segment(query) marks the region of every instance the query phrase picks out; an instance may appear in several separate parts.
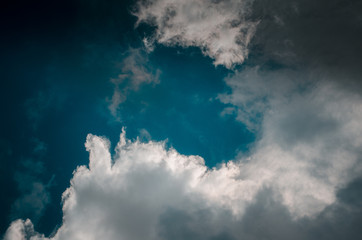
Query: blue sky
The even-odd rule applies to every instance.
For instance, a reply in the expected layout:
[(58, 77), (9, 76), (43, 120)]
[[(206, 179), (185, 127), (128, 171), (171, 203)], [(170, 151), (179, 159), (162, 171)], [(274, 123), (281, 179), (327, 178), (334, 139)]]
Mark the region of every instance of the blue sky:
[[(238, 1), (184, 1), (158, 0), (148, 4), (144, 1), (48, 1), (10, 3), (3, 9), (2, 20), (1, 94), (0, 179), (3, 197), (0, 202), (0, 233), (7, 239), (15, 240), (22, 236), (37, 239), (144, 239), (145, 235), (152, 239), (286, 239), (298, 235), (302, 239), (337, 239), (341, 236), (357, 239), (360, 234), (357, 227), (361, 222), (361, 166), (362, 101), (360, 76), (362, 27), (360, 12), (361, 4), (356, 1), (308, 2), (299, 1), (270, 3), (262, 0)], [(126, 135), (120, 137), (123, 127)], [(334, 228), (332, 236), (328, 229)]]

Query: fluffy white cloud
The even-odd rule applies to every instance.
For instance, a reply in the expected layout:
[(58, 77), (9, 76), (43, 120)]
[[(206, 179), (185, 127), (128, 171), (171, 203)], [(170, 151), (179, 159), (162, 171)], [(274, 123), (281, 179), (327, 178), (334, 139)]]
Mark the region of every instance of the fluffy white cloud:
[(26, 221), (19, 219), (13, 222), (12, 222), (6, 233), (4, 237), (4, 240), (27, 240), (25, 239), (34, 240), (43, 240), (48, 239), (42, 235), (34, 231), (34, 227), (32, 223), (29, 219), (25, 220)]
[[(210, 170), (206, 167), (202, 158), (198, 156), (187, 156), (180, 154), (174, 149), (166, 149), (164, 142), (145, 142), (126, 140), (124, 131), (112, 157), (109, 149), (110, 143), (104, 138), (88, 135), (85, 146), (90, 153), (89, 167), (81, 166), (76, 169), (69, 188), (63, 193), (63, 223), (53, 236), (47, 238), (34, 231), (31, 221), (18, 220), (11, 223), (4, 240), (37, 239), (63, 240), (68, 239), (130, 239), (260, 239), (259, 230), (248, 234), (248, 221), (258, 221), (256, 226), (266, 221), (267, 227), (273, 225), (277, 218), (276, 230), (266, 230), (276, 239), (289, 239), (292, 233), (281, 230), (280, 226), (288, 225), (302, 239), (310, 238), (297, 227), (299, 219), (314, 219), (328, 207), (337, 203), (337, 192), (361, 175), (362, 117), (362, 97), (358, 94), (339, 88), (336, 82), (323, 80), (319, 75), (300, 74), (290, 70), (264, 71), (258, 68), (250, 68), (226, 78), (226, 82), (231, 88), (231, 93), (218, 96), (225, 103), (232, 104), (238, 115), (238, 119), (249, 124), (250, 129), (256, 130), (258, 139), (247, 154), (241, 154), (232, 161)], [(262, 213), (255, 214), (253, 209), (263, 209)]]
[(137, 24), (144, 22), (156, 27), (155, 35), (145, 39), (145, 44), (150, 50), (152, 48), (150, 43), (155, 40), (159, 43), (167, 45), (179, 45), (184, 47), (193, 46), (200, 47), (205, 55), (209, 56), (215, 60), (214, 65), (223, 65), (230, 69), (235, 64), (243, 63), (248, 54), (248, 46), (258, 23), (248, 20), (248, 18), (253, 0), (226, 0), (228, 1), (192, 0), (181, 1), (175, 0), (155, 0), (153, 1), (139, 1), (137, 5), (137, 9), (134, 13), (138, 18)]
[[(147, 143), (127, 140), (123, 131), (113, 158), (109, 150), (110, 143), (106, 139), (89, 134), (85, 145), (90, 154), (89, 167), (81, 166), (77, 168), (71, 181), (71, 185), (63, 194), (63, 224), (51, 239), (57, 240), (70, 239), (168, 239), (185, 235), (189, 239), (238, 239), (244, 237), (246, 233), (241, 233), (240, 227), (248, 209), (256, 203), (259, 195), (267, 190), (268, 197), (284, 206), (291, 218), (313, 217), (326, 207), (336, 201), (336, 191), (352, 180), (361, 170), (359, 150), (362, 143), (361, 139), (362, 101), (359, 96), (342, 93), (332, 86), (320, 85), (302, 96), (295, 96), (279, 105), (278, 113), (271, 111), (265, 114), (263, 125), (263, 134), (248, 157), (243, 156), (218, 168), (208, 169), (201, 157), (180, 155), (175, 149), (166, 149), (164, 143), (151, 141)], [(48, 239), (34, 231), (31, 222), (18, 220), (12, 223), (5, 236), (5, 240), (32, 239)]]
[[(132, 142), (126, 139), (122, 132), (121, 139), (116, 148), (116, 154), (112, 161), (109, 149), (109, 144), (108, 140), (91, 135), (87, 137), (86, 147), (90, 154), (89, 168), (82, 166), (78, 167), (71, 182), (71, 187), (66, 190), (63, 195), (63, 224), (52, 239), (159, 239), (160, 220), (171, 209), (187, 214), (206, 209), (212, 209), (216, 213), (233, 211), (237, 216), (243, 209), (243, 204), (252, 200), (251, 196), (255, 191), (242, 193), (237, 191), (244, 184), (235, 178), (238, 172), (237, 166), (231, 163), (217, 170), (208, 170), (202, 158), (197, 156), (185, 156), (178, 153), (173, 149), (166, 150), (163, 142), (156, 142), (142, 143), (138, 141)], [(23, 229), (32, 223), (20, 221), (13, 222), (4, 239), (20, 239), (31, 236)], [(210, 235), (217, 234), (218, 230), (210, 231)], [(250, 184), (246, 183), (245, 187)]]

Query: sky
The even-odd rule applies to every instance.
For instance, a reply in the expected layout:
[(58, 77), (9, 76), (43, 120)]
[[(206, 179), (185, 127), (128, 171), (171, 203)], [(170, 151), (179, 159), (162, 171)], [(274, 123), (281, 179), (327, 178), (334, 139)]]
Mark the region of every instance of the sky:
[(234, 240), (287, 239), (362, 239), (362, 86), (362, 2), (355, 0), (274, 0), (119, 0), (7, 1), (1, 9), (0, 101), (2, 113), (0, 120), (0, 181), (2, 193), (0, 200), (0, 237), (5, 240), (162, 239)]

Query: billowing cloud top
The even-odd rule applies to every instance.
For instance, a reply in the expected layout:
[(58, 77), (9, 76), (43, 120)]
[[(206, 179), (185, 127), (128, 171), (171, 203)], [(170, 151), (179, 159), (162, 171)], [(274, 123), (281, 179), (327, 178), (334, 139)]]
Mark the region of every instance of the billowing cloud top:
[[(170, 239), (170, 234), (181, 236), (175, 225), (189, 221), (196, 227), (188, 230), (194, 235), (203, 237), (198, 239), (209, 239), (227, 234), (231, 239), (239, 239), (238, 227), (241, 223), (249, 207), (256, 203), (258, 196), (269, 189), (267, 198), (279, 203), (285, 208), (292, 219), (298, 219), (306, 216), (312, 217), (321, 212), (327, 206), (334, 203), (336, 199), (335, 191), (353, 178), (356, 171), (360, 171), (360, 167), (356, 162), (357, 156), (350, 152), (343, 146), (335, 150), (325, 145), (325, 141), (316, 141), (312, 144), (306, 143), (298, 144), (284, 149), (277, 138), (273, 141), (269, 137), (278, 137), (273, 131), (259, 142), (251, 156), (227, 163), (218, 168), (208, 169), (204, 164), (204, 160), (198, 156), (185, 156), (172, 149), (166, 149), (164, 142), (145, 142), (126, 140), (124, 130), (116, 147), (113, 159), (109, 150), (110, 142), (106, 139), (89, 134), (85, 145), (90, 154), (89, 167), (83, 166), (78, 167), (71, 182), (71, 186), (63, 193), (63, 223), (54, 236), (50, 238), (56, 240), (77, 239)], [(5, 240), (35, 239), (49, 239), (34, 231), (31, 221), (18, 220), (12, 223), (5, 236)], [(355, 122), (342, 119), (340, 127), (349, 132), (361, 133)], [(356, 104), (349, 114), (360, 116), (361, 106)], [(328, 109), (339, 108), (338, 104), (332, 104)], [(347, 102), (354, 101), (352, 96)], [(345, 135), (341, 140), (348, 140)], [(343, 164), (338, 160), (344, 158)], [(337, 114), (336, 120), (342, 117)], [(339, 139), (331, 138), (331, 142)]]
[(214, 65), (223, 65), (230, 69), (235, 64), (242, 63), (248, 54), (248, 45), (255, 31), (257, 23), (247, 20), (252, 0), (230, 0), (226, 1), (194, 0), (179, 1), (161, 0), (153, 1), (138, 1), (137, 9), (134, 13), (138, 18), (138, 23), (143, 22), (157, 27), (156, 34), (145, 41), (148, 46), (154, 39), (159, 43), (167, 45), (179, 45), (184, 47), (193, 46), (200, 47), (205, 55), (215, 59)]

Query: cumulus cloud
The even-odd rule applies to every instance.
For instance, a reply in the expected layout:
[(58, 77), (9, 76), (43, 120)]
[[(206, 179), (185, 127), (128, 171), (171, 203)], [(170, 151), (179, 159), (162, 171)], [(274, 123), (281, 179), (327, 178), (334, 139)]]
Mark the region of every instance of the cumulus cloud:
[(128, 94), (133, 91), (138, 91), (141, 85), (146, 84), (158, 84), (160, 71), (152, 69), (148, 64), (147, 66), (148, 59), (147, 55), (140, 49), (131, 49), (126, 53), (126, 57), (122, 60), (121, 65), (121, 74), (119, 74), (117, 78), (110, 79), (114, 86), (114, 91), (113, 95), (111, 99), (107, 99), (110, 103), (108, 107), (112, 115), (119, 119), (118, 112), (120, 104), (126, 101)]
[[(239, 229), (247, 223), (246, 219), (257, 218), (251, 213), (256, 205), (260, 205), (266, 210), (260, 217), (272, 222), (273, 216), (279, 216), (280, 223), (287, 222), (292, 226), (305, 217), (313, 219), (328, 206), (337, 203), (336, 191), (344, 186), (361, 172), (361, 166), (357, 162), (358, 157), (355, 152), (346, 150), (360, 147), (361, 142), (350, 142), (347, 135), (358, 136), (359, 132), (356, 115), (361, 116), (361, 106), (353, 96), (341, 104), (354, 104), (351, 111), (340, 113), (334, 112), (337, 123), (341, 117), (343, 123), (338, 129), (341, 139), (329, 139), (340, 144), (336, 151), (324, 141), (303, 142), (284, 148), (280, 140), (283, 136), (273, 133), (262, 138), (250, 155), (222, 165), (218, 168), (208, 169), (200, 156), (187, 156), (180, 154), (174, 149), (166, 149), (164, 142), (153, 142), (143, 143), (138, 140), (133, 141), (126, 139), (123, 131), (113, 157), (109, 150), (110, 144), (107, 139), (89, 134), (85, 145), (90, 154), (89, 166), (79, 166), (74, 173), (70, 186), (63, 194), (63, 223), (51, 239), (175, 239), (242, 239), (254, 239), (245, 228)], [(12, 223), (4, 238), (14, 240), (34, 236), (30, 239), (48, 239), (32, 230), (32, 222), (19, 220)], [(329, 108), (340, 109), (340, 105), (334, 101)], [(287, 239), (289, 232), (274, 232)], [(328, 107), (323, 114), (329, 113)], [(343, 114), (349, 114), (344, 119)]]
[[(257, 135), (257, 140), (246, 153), (239, 154), (234, 160), (212, 169), (206, 168), (203, 157), (195, 156), (186, 156), (165, 147), (165, 143), (152, 141), (146, 142), (126, 140), (124, 131), (112, 157), (109, 140), (89, 134), (85, 145), (90, 154), (89, 166), (79, 166), (75, 171), (69, 187), (63, 194), (63, 223), (54, 235), (48, 238), (36, 232), (30, 220), (17, 220), (11, 224), (5, 236), (5, 240), (32, 239), (138, 239), (248, 239), (358, 239), (362, 237), (359, 229), (362, 213), (360, 201), (361, 194), (362, 154), (362, 97), (359, 91), (341, 85), (344, 80), (359, 86), (358, 77), (362, 75), (357, 69), (360, 57), (353, 53), (361, 49), (353, 44), (341, 46), (352, 36), (346, 27), (358, 11), (345, 4), (343, 10), (350, 17), (343, 23), (336, 7), (341, 1), (334, 1), (328, 8), (329, 16), (310, 19), (326, 10), (313, 1), (292, 1), (280, 8), (282, 1), (267, 2), (260, 0), (253, 6), (254, 16), (264, 16), (255, 36), (256, 43), (263, 51), (249, 66), (234, 72), (224, 80), (230, 88), (230, 92), (219, 95), (220, 101), (228, 105), (222, 115), (233, 114)], [(200, 46), (205, 54), (215, 59), (215, 64), (222, 64), (228, 67), (241, 62), (247, 56), (248, 44), (254, 32), (255, 22), (247, 20), (250, 2), (236, 1), (168, 1), (156, 0), (139, 2), (135, 15), (142, 21), (156, 26), (155, 40), (163, 45)], [(124, 64), (124, 74), (115, 80), (116, 88), (110, 109), (115, 113), (120, 103), (124, 101), (128, 90), (137, 90), (142, 83), (155, 81), (143, 63), (139, 65), (137, 58), (131, 57)], [(333, 39), (335, 26), (339, 26), (344, 34)], [(120, 86), (128, 79), (131, 87), (124, 92)], [(336, 21), (332, 28), (326, 28), (328, 20)], [(146, 39), (145, 44), (152, 50), (152, 39)], [(348, 57), (347, 64), (340, 62)], [(325, 36), (320, 38), (320, 29)], [(228, 42), (222, 37), (228, 35)]]
[(156, 27), (154, 35), (145, 38), (146, 46), (152, 46), (152, 41), (156, 41), (161, 44), (172, 46), (177, 45), (185, 47), (193, 46), (200, 47), (204, 54), (214, 59), (214, 65), (223, 65), (229, 68), (236, 64), (243, 63), (248, 55), (248, 46), (257, 26), (257, 21), (250, 21), (248, 18), (253, 0), (229, 0), (225, 1), (193, 0), (182, 1), (172, 0), (157, 0), (155, 1), (138, 1), (134, 15), (138, 17), (137, 24), (143, 22)]
[(34, 231), (34, 227), (32, 222), (28, 219), (24, 220), (19, 219), (13, 222), (12, 222), (10, 226), (6, 232), (4, 238), (4, 240), (23, 240), (27, 239), (32, 240), (47, 239), (43, 237), (45, 236)]

